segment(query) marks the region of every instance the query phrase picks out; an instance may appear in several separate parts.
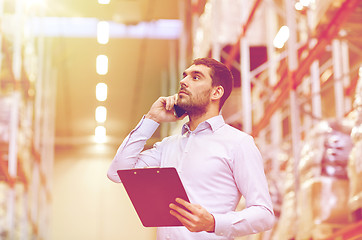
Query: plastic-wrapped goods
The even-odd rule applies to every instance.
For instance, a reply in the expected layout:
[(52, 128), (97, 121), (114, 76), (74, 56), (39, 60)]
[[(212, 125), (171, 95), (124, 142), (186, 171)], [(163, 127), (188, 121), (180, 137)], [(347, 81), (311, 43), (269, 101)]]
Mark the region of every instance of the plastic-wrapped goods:
[(309, 239), (311, 238), (315, 240), (324, 239), (329, 236), (338, 229), (343, 227), (349, 223), (349, 216), (346, 210), (348, 203), (348, 180), (344, 179), (339, 179), (334, 177), (322, 176), (321, 177), (315, 178), (305, 182), (301, 185), (298, 195), (298, 205), (297, 209), (298, 215), (298, 228), (297, 239)]
[(351, 152), (349, 161), (348, 170), (348, 174), (350, 179), (349, 188), (349, 204), (348, 202), (350, 214), (353, 220), (356, 221), (362, 220), (362, 141), (357, 141), (355, 145)]
[(353, 111), (355, 125), (352, 130), (351, 135), (354, 145), (350, 155), (348, 167), (348, 175), (350, 180), (349, 191), (350, 189), (349, 202), (349, 209), (351, 216), (354, 221), (362, 220), (362, 78), (360, 78), (356, 88), (356, 92), (353, 104), (355, 110)]
[(340, 122), (332, 121), (323, 121), (314, 128), (306, 138), (305, 143), (302, 149), (301, 156), (298, 168), (299, 168), (299, 180), (301, 184), (306, 181), (312, 178), (322, 176), (328, 176), (343, 179), (348, 179), (347, 171), (348, 157), (353, 145), (350, 135), (352, 127), (351, 121), (345, 120)]
[(272, 240), (284, 240), (295, 239), (297, 224), (297, 217), (295, 209), (296, 209), (295, 193), (294, 191), (290, 191), (284, 195), (280, 218), (275, 227), (276, 229), (272, 237)]
[(347, 170), (348, 161), (348, 157), (353, 146), (353, 144), (350, 135), (351, 126), (345, 126), (338, 124), (333, 123), (331, 126), (333, 131), (327, 134), (324, 144), (324, 150), (322, 160), (322, 175), (329, 176), (341, 179), (348, 179)]
[(306, 142), (302, 150), (299, 166), (299, 190), (297, 194), (297, 212), (298, 220), (297, 239), (324, 239), (338, 229), (349, 223), (349, 217), (346, 209), (348, 205), (348, 194), (349, 196), (347, 168), (349, 155), (353, 145), (350, 135), (352, 127), (351, 121), (346, 120), (342, 121), (323, 121), (312, 130), (306, 138)]
[(1, 97), (0, 100), (0, 110), (1, 108), (0, 115), (0, 145), (4, 145), (9, 143), (9, 138), (10, 138), (9, 134), (10, 130), (10, 123), (11, 113), (12, 99), (9, 97)]
[(306, 137), (305, 142), (302, 148), (301, 153), (298, 169), (299, 171), (299, 181), (302, 182), (306, 181), (314, 177), (321, 175), (321, 163), (323, 156), (324, 142), (326, 137), (326, 133), (333, 132), (328, 123), (328, 122), (324, 121), (319, 123), (316, 127), (312, 129)]
[[(206, 3), (204, 12), (199, 18), (194, 40), (193, 44), (194, 48), (193, 49), (194, 57), (206, 56), (211, 49), (211, 45), (215, 42), (223, 46), (236, 43), (241, 33), (243, 24), (249, 16), (248, 14), (253, 6), (254, 1), (233, 0), (214, 1), (208, 0)], [(266, 40), (266, 34), (263, 27), (265, 23), (265, 16), (259, 7), (254, 14), (254, 19), (250, 24), (253, 31), (248, 31), (246, 37), (252, 45), (257, 46), (266, 45), (265, 38)]]
[(285, 240), (294, 239), (296, 235), (297, 221), (296, 204), (294, 187), (295, 179), (293, 168), (293, 159), (289, 159), (287, 163), (286, 172), (286, 176), (284, 180), (283, 178), (284, 184), (284, 194), (281, 209), (281, 213), (278, 221), (275, 227), (275, 231), (273, 233), (272, 240)]

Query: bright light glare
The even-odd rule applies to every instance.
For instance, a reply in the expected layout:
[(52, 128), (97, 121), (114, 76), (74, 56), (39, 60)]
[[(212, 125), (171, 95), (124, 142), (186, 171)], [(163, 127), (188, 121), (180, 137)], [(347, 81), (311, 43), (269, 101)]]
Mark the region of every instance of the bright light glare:
[(98, 55), (96, 61), (96, 70), (99, 75), (106, 75), (108, 71), (108, 57), (105, 55)]
[(289, 36), (289, 28), (286, 26), (282, 26), (275, 37), (273, 41), (273, 45), (277, 48), (282, 48), (287, 40), (288, 40)]
[(103, 126), (97, 126), (95, 129), (95, 138), (96, 142), (100, 143), (104, 143), (106, 140), (106, 128)]
[(109, 23), (105, 21), (99, 21), (97, 25), (97, 40), (99, 44), (107, 44), (109, 40)]
[(300, 2), (304, 7), (308, 7), (311, 3), (311, 0), (300, 0)]
[(27, 8), (31, 8), (33, 6), (41, 7), (39, 6), (45, 6), (45, 0), (27, 0), (26, 2), (26, 6)]
[(359, 77), (362, 78), (362, 66), (360, 66), (359, 71)]
[(322, 73), (320, 78), (322, 83), (326, 82), (332, 75), (333, 73), (332, 69), (328, 68), (325, 72)]
[(299, 2), (296, 2), (295, 5), (295, 9), (299, 11), (301, 11), (303, 9), (303, 5)]
[(100, 123), (104, 123), (106, 121), (107, 113), (107, 109), (103, 106), (98, 106), (96, 109), (95, 115), (96, 121)]
[(98, 0), (98, 3), (101, 4), (109, 4), (110, 2), (110, 0)]
[(96, 86), (96, 99), (99, 101), (105, 101), (107, 98), (107, 84), (103, 83), (98, 83)]

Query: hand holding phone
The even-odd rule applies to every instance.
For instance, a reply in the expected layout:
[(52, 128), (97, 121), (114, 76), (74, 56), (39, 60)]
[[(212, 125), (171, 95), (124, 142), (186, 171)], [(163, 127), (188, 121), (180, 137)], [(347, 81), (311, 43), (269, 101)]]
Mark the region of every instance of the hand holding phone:
[(178, 118), (179, 118), (185, 114), (187, 112), (179, 106), (175, 104), (174, 107), (175, 114), (177, 117)]
[(159, 123), (164, 122), (173, 122), (181, 119), (185, 116), (185, 112), (183, 109), (176, 105), (177, 99), (177, 94), (175, 94), (175, 95), (167, 97), (159, 97), (152, 105), (149, 111), (145, 116), (145, 117), (153, 120)]

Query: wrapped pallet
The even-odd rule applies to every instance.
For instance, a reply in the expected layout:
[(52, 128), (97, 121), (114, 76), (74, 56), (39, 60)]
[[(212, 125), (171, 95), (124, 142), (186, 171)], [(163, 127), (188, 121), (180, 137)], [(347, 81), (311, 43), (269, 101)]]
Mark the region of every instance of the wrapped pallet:
[(352, 141), (350, 135), (352, 126), (349, 121), (323, 121), (313, 129), (307, 137), (303, 148), (299, 165), (299, 190), (297, 194), (297, 212), (298, 220), (297, 239), (324, 239), (335, 231), (343, 227), (350, 222), (346, 209), (348, 205), (349, 185), (347, 170), (348, 159), (352, 146)]
[(353, 221), (357, 221), (362, 220), (362, 157), (362, 78), (360, 78), (356, 89), (356, 92), (353, 104), (354, 110), (352, 113), (354, 121), (354, 126), (352, 130), (351, 136), (354, 143), (354, 146), (351, 152), (349, 160), (348, 169), (348, 175), (350, 180), (349, 189), (349, 210), (351, 217)]
[(286, 170), (286, 175), (284, 179), (283, 178), (284, 185), (283, 198), (281, 207), (279, 220), (275, 226), (275, 230), (271, 239), (274, 240), (284, 240), (295, 239), (297, 226), (297, 215), (295, 210), (296, 206), (294, 186), (295, 180), (293, 168), (293, 159), (289, 159), (287, 163)]

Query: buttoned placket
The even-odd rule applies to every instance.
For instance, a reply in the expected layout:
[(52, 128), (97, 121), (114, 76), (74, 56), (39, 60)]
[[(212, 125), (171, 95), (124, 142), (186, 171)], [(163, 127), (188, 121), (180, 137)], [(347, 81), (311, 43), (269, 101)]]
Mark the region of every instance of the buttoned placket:
[(186, 141), (186, 143), (182, 145), (185, 146), (183, 150), (181, 158), (177, 166), (178, 172), (181, 173), (182, 171), (183, 164), (186, 160), (189, 155), (189, 152), (192, 145), (194, 139), (196, 135), (197, 134), (202, 131), (206, 129), (207, 127), (204, 125), (206, 123), (203, 123), (203, 125), (198, 126), (194, 131), (191, 131), (186, 125), (185, 128), (186, 132), (184, 133), (182, 137), (183, 137), (182, 141)]
[(185, 160), (188, 156), (189, 151), (193, 137), (195, 134), (189, 130), (184, 134), (182, 141), (186, 141), (187, 142), (183, 145), (185, 146), (183, 150), (181, 159), (179, 163), (178, 164), (178, 169), (181, 174), (182, 170), (183, 164)]

